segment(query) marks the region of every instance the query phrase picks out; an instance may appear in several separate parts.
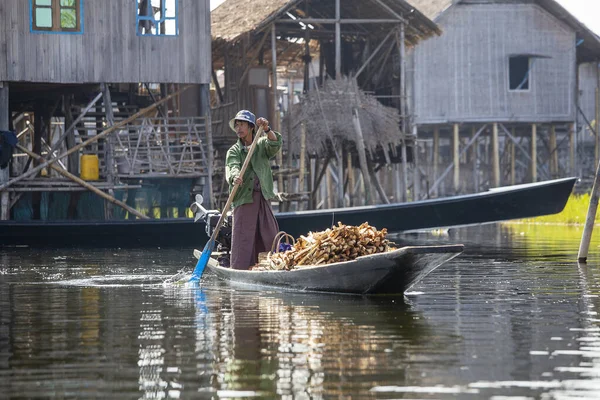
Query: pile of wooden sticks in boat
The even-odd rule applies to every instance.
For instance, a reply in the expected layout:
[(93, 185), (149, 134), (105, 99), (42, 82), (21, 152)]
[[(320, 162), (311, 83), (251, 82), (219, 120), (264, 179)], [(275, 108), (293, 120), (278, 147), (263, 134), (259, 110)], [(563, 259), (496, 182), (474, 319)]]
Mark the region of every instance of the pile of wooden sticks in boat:
[(318, 232), (311, 232), (306, 236), (301, 236), (289, 251), (268, 254), (267, 261), (256, 266), (253, 270), (289, 270), (306, 266), (320, 265), (353, 260), (361, 256), (385, 252), (389, 250), (389, 242), (386, 238), (387, 229), (378, 230), (366, 222), (358, 226), (344, 225), (339, 221), (338, 226)]

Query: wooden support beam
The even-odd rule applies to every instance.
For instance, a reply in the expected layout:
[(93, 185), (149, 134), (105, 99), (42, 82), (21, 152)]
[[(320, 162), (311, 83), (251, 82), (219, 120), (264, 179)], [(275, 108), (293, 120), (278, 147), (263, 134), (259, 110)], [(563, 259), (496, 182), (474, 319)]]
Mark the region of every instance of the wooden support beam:
[(271, 39), (272, 61), (272, 81), (271, 79), (273, 102), (272, 107), (272, 120), (271, 124), (274, 129), (278, 132), (280, 127), (277, 125), (278, 105), (277, 78), (277, 48), (276, 27), (273, 23), (271, 30)]
[(537, 124), (532, 124), (531, 139), (531, 151), (530, 162), (531, 178), (532, 182), (537, 182)]
[[(439, 135), (440, 131), (439, 126), (435, 126), (433, 133), (433, 155), (432, 153), (433, 158), (432, 162), (433, 166), (433, 179), (434, 183), (438, 178), (439, 158), (439, 139), (440, 139)], [(436, 198), (438, 195), (437, 187), (433, 194)]]
[(576, 149), (576, 125), (576, 123), (569, 124), (569, 175), (575, 176), (576, 172), (575, 173), (576, 168), (575, 163), (576, 163), (575, 159)]
[(335, 78), (338, 79), (342, 77), (341, 68), (341, 22), (340, 0), (335, 0), (335, 21), (334, 19), (335, 27)]
[(354, 129), (355, 129), (356, 141), (356, 145), (359, 159), (360, 167), (362, 173), (365, 189), (365, 204), (371, 204), (371, 187), (368, 168), (367, 163), (366, 153), (363, 135), (358, 114), (358, 111), (355, 107), (352, 112)]
[(454, 193), (457, 194), (460, 190), (460, 154), (459, 149), (460, 151), (459, 145), (460, 141), (459, 130), (459, 124), (453, 124), (453, 142), (452, 140), (453, 147), (453, 160), (454, 170), (453, 183)]
[(360, 75), (370, 62), (388, 40), (395, 32), (394, 30), (390, 30), (386, 36), (379, 44), (362, 65), (355, 74), (354, 77), (356, 78)]
[(4, 184), (0, 184), (0, 191), (38, 172), (49, 165), (59, 160), (64, 158), (86, 146), (91, 144), (121, 128), (131, 122), (153, 110), (162, 104), (168, 101), (175, 96), (183, 92), (194, 85), (187, 85), (178, 91), (139, 111), (128, 118), (123, 120), (108, 128), (58, 156), (42, 162), (41, 164)]
[[(107, 139), (104, 148), (104, 154), (106, 173), (106, 180), (110, 186), (114, 185), (116, 180), (114, 160), (114, 154), (115, 136), (111, 134)], [(112, 101), (109, 88), (105, 83), (101, 83), (101, 89), (103, 96), (103, 100), (107, 125), (110, 127), (114, 125), (114, 115), (112, 107)], [(110, 220), (113, 218), (113, 211), (112, 204), (110, 201), (105, 206), (105, 219)], [(109, 189), (110, 196), (114, 196), (114, 190)]]
[(352, 153), (348, 152), (346, 158), (347, 163), (346, 168), (347, 173), (348, 177), (348, 181), (349, 191), (348, 189), (349, 197), (349, 206), (353, 206), (355, 205), (354, 201), (356, 181), (352, 161)]
[(471, 126), (471, 140), (473, 141), (473, 145), (470, 152), (471, 154), (471, 164), (473, 172), (473, 189), (475, 193), (479, 192), (479, 172), (478, 165), (479, 149), (477, 141), (474, 139), (476, 135), (477, 131), (475, 126)]
[(550, 170), (551, 176), (554, 180), (558, 177), (558, 150), (557, 145), (556, 128), (554, 124), (551, 124), (549, 142), (550, 140), (550, 151), (551, 155), (550, 162)]
[[(0, 131), (7, 131), (9, 127), (9, 87), (7, 82), (0, 82)], [(0, 193), (0, 220), (8, 220), (10, 217), (10, 194), (5, 191)], [(7, 185), (10, 178), (9, 174), (10, 168), (10, 164), (5, 168), (0, 170), (0, 185)]]
[(305, 186), (306, 161), (306, 124), (303, 122), (301, 125), (300, 143), (299, 166), (299, 171), (298, 184), (300, 192), (304, 192), (307, 190)]
[[(516, 173), (515, 168), (516, 148), (516, 144), (511, 140), (509, 144), (510, 146), (510, 183), (511, 185), (515, 185)], [(512, 134), (514, 138), (516, 135), (515, 129), (513, 126), (512, 130)]]
[(417, 141), (418, 135), (418, 131), (417, 126), (413, 123), (412, 130), (413, 138), (414, 142), (413, 149), (413, 196), (414, 202), (420, 198), (420, 183), (419, 160), (419, 154), (418, 139)]
[[(111, 203), (119, 206), (142, 219), (148, 219), (150, 218), (140, 213), (136, 210), (130, 207), (124, 203), (105, 193), (78, 177), (59, 167), (54, 164), (49, 164), (51, 169), (53, 169), (62, 175), (70, 179), (105, 199)], [(26, 148), (18, 144), (17, 146), (20, 150), (29, 155), (36, 160), (43, 161), (42, 157), (30, 151)]]
[(372, 182), (376, 189), (382, 202), (382, 203), (386, 204), (390, 203), (389, 199), (388, 199), (384, 189), (379, 180), (375, 172), (373, 167), (372, 162), (367, 161), (367, 165), (369, 174)]
[(82, 119), (86, 116), (87, 112), (96, 104), (103, 95), (101, 90), (96, 96), (84, 109), (80, 114), (75, 121), (73, 121), (54, 144), (52, 145), (50, 153), (51, 153), (58, 149), (64, 139), (73, 132), (78, 123), (80, 123)]
[(501, 185), (500, 176), (500, 168), (499, 145), (498, 124), (494, 122), (492, 132), (492, 159), (493, 179), (493, 183), (495, 187), (499, 187)]
[[(462, 155), (470, 148), (472, 144), (476, 142), (477, 139), (485, 129), (487, 125), (482, 126), (470, 140), (463, 149), (460, 154), (455, 157), (454, 158), (459, 160)], [(435, 182), (429, 190), (429, 195), (435, 191), (439, 185), (447, 175), (455, 166), (453, 161), (446, 169)]]
[(402, 199), (403, 202), (408, 201), (408, 190), (409, 192), (408, 179), (407, 150), (406, 136), (408, 132), (407, 110), (406, 97), (406, 63), (405, 40), (405, 28), (404, 23), (401, 23), (399, 31), (397, 32), (396, 39), (399, 52), (399, 66), (400, 70), (398, 72), (400, 78), (399, 95), (399, 102), (398, 104), (401, 121), (402, 141), (402, 148), (401, 152), (402, 156), (402, 173), (404, 188)]
[(596, 132), (595, 139), (595, 161), (597, 166), (600, 161), (600, 78), (598, 78), (598, 86), (595, 92), (595, 134)]

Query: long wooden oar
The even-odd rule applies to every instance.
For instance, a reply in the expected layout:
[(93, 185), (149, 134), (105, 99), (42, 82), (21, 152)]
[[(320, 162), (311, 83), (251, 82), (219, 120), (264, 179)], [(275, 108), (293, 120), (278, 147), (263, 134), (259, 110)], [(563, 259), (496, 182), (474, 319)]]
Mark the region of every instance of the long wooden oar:
[[(193, 272), (189, 282), (195, 282), (199, 281), (203, 274), (211, 254), (215, 246), (215, 242), (220, 229), (224, 222), (234, 197), (240, 185), (237, 182), (233, 187), (225, 205), (213, 232), (205, 246)], [(251, 145), (239, 175), (242, 179), (247, 169), (255, 149), (258, 142), (258, 138), (262, 135), (263, 130), (262, 125), (256, 133)]]
[[(200, 280), (210, 257), (215, 246), (216, 238), (237, 191), (240, 185), (236, 182), (230, 194), (219, 219), (214, 229), (199, 258), (189, 282), (196, 282)], [(263, 132), (262, 125), (258, 130), (256, 134), (238, 176), (243, 178), (245, 172), (250, 162), (251, 158), (259, 139)]]

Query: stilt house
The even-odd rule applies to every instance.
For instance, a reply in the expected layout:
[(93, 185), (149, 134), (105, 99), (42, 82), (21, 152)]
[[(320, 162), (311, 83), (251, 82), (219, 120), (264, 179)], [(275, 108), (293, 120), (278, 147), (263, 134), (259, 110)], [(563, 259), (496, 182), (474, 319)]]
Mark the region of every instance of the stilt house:
[[(278, 161), (277, 190), (306, 203), (302, 206), (325, 207), (352, 205), (354, 199), (369, 190), (369, 180), (373, 181), (382, 202), (396, 201), (404, 196), (408, 185), (401, 183), (400, 175), (406, 179), (412, 158), (413, 136), (410, 127), (410, 113), (405, 95), (407, 72), (405, 50), (440, 32), (436, 25), (405, 0), (228, 0), (211, 12), (212, 24), (214, 80), (217, 84), (213, 113), (214, 141), (216, 149), (231, 145), (236, 138), (226, 125), (237, 109), (250, 108), (258, 115), (267, 116), (274, 127), (284, 133), (284, 158)], [(390, 121), (399, 145), (390, 149), (382, 142), (379, 151), (367, 152), (366, 157), (359, 157), (351, 107), (346, 107), (343, 127), (338, 123), (340, 115), (332, 108), (318, 107), (328, 86), (339, 98), (340, 102), (360, 97), (356, 90), (378, 99), (381, 104), (395, 109), (395, 118)], [(291, 106), (299, 99), (291, 93), (305, 93), (316, 92), (315, 112), (309, 115), (297, 110), (293, 114), (301, 119), (290, 117)], [(381, 119), (375, 116), (361, 115), (362, 128), (369, 137), (394, 132), (371, 129)], [(343, 82), (346, 77), (355, 81), (356, 85)], [(337, 85), (325, 85), (326, 81), (339, 81)], [(216, 73), (222, 73), (224, 79), (218, 81)], [(310, 151), (317, 147), (328, 151)], [(362, 167), (358, 169), (360, 159), (364, 159)], [(222, 175), (216, 170), (215, 180)], [(283, 202), (283, 209), (290, 205)], [(378, 195), (372, 194), (371, 201)]]
[(429, 188), (428, 195), (440, 195), (478, 191), (490, 187), (575, 175), (590, 174), (599, 157), (586, 157), (585, 149), (586, 139), (597, 137), (599, 111), (597, 94), (600, 83), (600, 38), (554, 0), (410, 0), (412, 4), (439, 25), (444, 33), (412, 49), (410, 60), (413, 73), (410, 91), (422, 153), (428, 167), (420, 177)]
[[(20, 141), (9, 167), (0, 170), (1, 219), (96, 219), (134, 217), (160, 216), (181, 216), (190, 202), (190, 192), (195, 185), (210, 188), (212, 158), (208, 97), (211, 72), (210, 8), (207, 0), (1, 0), (0, 8), (0, 131), (14, 130)], [(130, 208), (126, 212), (113, 204), (124, 204)], [(53, 161), (46, 166), (37, 156)]]

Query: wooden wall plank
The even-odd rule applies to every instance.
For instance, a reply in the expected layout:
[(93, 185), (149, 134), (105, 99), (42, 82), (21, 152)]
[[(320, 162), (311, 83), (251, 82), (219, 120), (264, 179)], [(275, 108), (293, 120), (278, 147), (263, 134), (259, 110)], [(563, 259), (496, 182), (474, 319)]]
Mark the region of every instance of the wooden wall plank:
[(15, 81), (61, 83), (88, 83), (99, 82), (122, 83), (150, 82), (163, 83), (210, 83), (211, 49), (209, 0), (179, 0), (179, 36), (161, 37), (141, 37), (136, 34), (136, 8), (133, 0), (118, 0), (84, 1), (83, 34), (43, 34), (30, 32), (29, 2), (24, 0), (1, 0), (0, 8), (0, 81)]
[[(444, 31), (442, 35), (423, 42), (414, 49), (415, 69), (415, 111), (417, 124), (488, 121), (573, 121), (575, 117), (574, 90), (575, 86), (575, 33), (572, 29), (539, 6), (532, 4), (465, 4), (453, 7), (441, 16), (438, 22)], [(530, 91), (508, 91), (508, 56), (517, 54), (538, 54), (549, 58), (534, 58)]]

